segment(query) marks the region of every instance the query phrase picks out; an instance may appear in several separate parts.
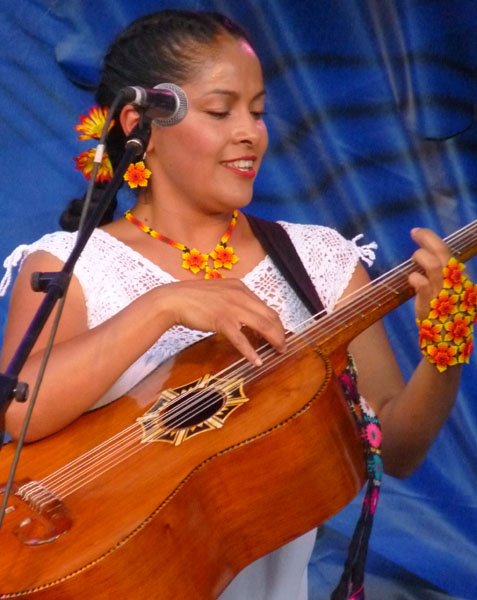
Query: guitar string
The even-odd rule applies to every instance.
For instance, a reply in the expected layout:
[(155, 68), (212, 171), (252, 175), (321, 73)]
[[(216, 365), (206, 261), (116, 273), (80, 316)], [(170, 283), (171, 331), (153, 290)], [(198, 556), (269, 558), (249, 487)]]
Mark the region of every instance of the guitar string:
[[(331, 316), (335, 318), (335, 320), (343, 321), (343, 319), (338, 317), (341, 317), (341, 312), (339, 312), (339, 314), (337, 310), (335, 314), (334, 312)], [(240, 376), (239, 370), (234, 366), (238, 363), (236, 363), (230, 367), (228, 368), (233, 368), (236, 370), (232, 373), (236, 378), (239, 374)], [(312, 337), (309, 335), (311, 331), (312, 333), (312, 328), (308, 328), (303, 334), (305, 336)], [(173, 412), (175, 411), (171, 411), (167, 414), (169, 414), (171, 418), (171, 421), (174, 415)], [(322, 330), (321, 325), (324, 321), (320, 321), (317, 326), (321, 328)], [(376, 294), (375, 297), (372, 302), (375, 306), (376, 302), (375, 300), (376, 298)], [(225, 374), (225, 371), (216, 375), (217, 377), (220, 375)], [(183, 406), (180, 406), (179, 411), (183, 410)], [(188, 410), (189, 406), (190, 405), (187, 405), (186, 410)], [(362, 306), (358, 308), (360, 308), (361, 311), (363, 308), (363, 306)], [(205, 389), (204, 393), (207, 393), (207, 389)], [(289, 352), (286, 357), (287, 359), (289, 356)], [(384, 290), (383, 294), (386, 295), (386, 293)], [(247, 363), (247, 368), (249, 368), (249, 366)], [(403, 273), (399, 273), (400, 276)], [(313, 317), (311, 320), (314, 321)], [(303, 323), (310, 321), (308, 320)], [(374, 282), (371, 282), (371, 286), (372, 284)], [(342, 311), (342, 312), (346, 312), (347, 311)], [(394, 294), (394, 290), (392, 290), (393, 292)], [(358, 292), (360, 291), (359, 289)], [(329, 329), (328, 332), (330, 331)]]
[[(310, 317), (312, 318), (308, 319), (302, 323), (297, 327), (300, 331), (304, 324), (311, 321), (313, 322), (315, 321), (314, 317)], [(225, 370), (215, 375), (218, 377), (221, 375), (225, 375), (226, 370), (230, 368), (235, 368), (235, 363), (229, 367)], [(374, 281), (367, 285), (369, 286), (369, 285), (373, 286), (373, 284), (378, 280), (374, 280)], [(357, 290), (356, 294), (357, 293), (358, 293), (364, 289), (363, 287), (361, 290)], [(352, 298), (353, 294), (352, 294), (345, 300), (348, 300), (348, 298)], [(338, 311), (332, 315), (338, 316), (337, 313)], [(309, 333), (309, 329), (305, 333), (305, 334)], [(235, 372), (234, 375), (237, 375), (237, 372)], [(403, 273), (399, 273), (400, 276)], [(361, 310), (364, 307), (360, 307)], [(266, 345), (264, 347), (268, 346), (270, 345)], [(319, 326), (322, 323), (320, 322)]]
[[(126, 430), (117, 435), (114, 444), (109, 444), (107, 448), (103, 449), (102, 453), (95, 452), (94, 454), (90, 453), (88, 460), (83, 460), (79, 466), (76, 466), (76, 470), (82, 470), (83, 477), (88, 471), (83, 467), (97, 468), (100, 464), (97, 458), (110, 459), (115, 449), (119, 448), (119, 452), (124, 452), (131, 444), (141, 440), (142, 445), (150, 441), (142, 433), (143, 429), (139, 423), (135, 423)], [(70, 475), (75, 469), (69, 471), (63, 478), (63, 484), (68, 483), (65, 479), (66, 475)], [(62, 481), (58, 476), (54, 482), (57, 486)], [(61, 491), (59, 487), (56, 487), (54, 491), (58, 494)], [(48, 483), (47, 478), (41, 482), (44, 485)], [(235, 382), (232, 382), (231, 387), (235, 387)], [(172, 427), (170, 431), (175, 430)], [(164, 431), (160, 433), (166, 433)]]
[[(113, 452), (118, 446), (119, 444), (123, 445), (118, 449), (122, 452), (128, 448), (124, 444), (124, 442), (134, 443), (136, 438), (134, 434), (128, 438), (124, 440), (120, 440), (113, 444), (109, 444), (109, 447), (105, 451), (110, 454), (105, 458), (110, 459)], [(196, 404), (200, 404), (199, 409), (204, 411), (203, 395), (210, 394), (210, 390), (205, 390), (201, 390), (194, 398)], [(181, 423), (177, 423), (168, 415), (169, 418), (164, 419), (164, 423), (173, 421), (172, 429), (177, 428)], [(189, 406), (183, 411), (187, 411), (188, 420), (195, 415), (190, 413), (190, 408)], [(230, 383), (228, 381), (220, 387), (223, 389), (226, 386), (230, 386)], [(83, 460), (83, 464), (79, 467), (81, 468), (89, 464)], [(93, 467), (99, 467), (97, 459)], [(45, 479), (42, 483), (45, 485), (49, 482)], [(168, 430), (167, 426), (164, 427), (164, 432), (167, 432)], [(60, 493), (61, 489), (56, 489), (55, 492)], [(93, 458), (98, 459), (98, 454), (96, 451), (96, 456)], [(263, 370), (261, 370), (260, 375), (263, 375)], [(278, 363), (281, 359), (281, 357), (278, 357)], [(94, 459), (90, 458), (89, 462)], [(116, 464), (111, 462), (110, 465)], [(172, 415), (173, 418), (177, 415)], [(277, 362), (277, 358), (276, 360), (273, 362)], [(198, 396), (199, 400), (196, 400)], [(137, 426), (136, 429), (140, 429)], [(287, 353), (290, 355), (290, 352)]]
[[(192, 418), (191, 417), (189, 410), (188, 413), (188, 419)], [(175, 424), (174, 423), (173, 428), (177, 428), (178, 426), (178, 424)], [(309, 333), (309, 331), (307, 331), (304, 333)], [(203, 410), (203, 406), (202, 405), (201, 410)]]
[[(190, 418), (190, 414), (189, 413), (188, 418)], [(177, 427), (177, 425), (174, 426)], [(115, 462), (115, 464), (116, 464), (116, 463)]]
[[(124, 435), (124, 432), (121, 432), (115, 436), (104, 442), (95, 448), (96, 452), (99, 448), (106, 446), (110, 446), (109, 447), (107, 451), (111, 454), (111, 450), (118, 446), (118, 444), (122, 443), (121, 440), (117, 440), (116, 443), (111, 446), (110, 442), (114, 439), (118, 438)], [(403, 270), (409, 266), (411, 266), (411, 261), (408, 261), (408, 263), (404, 263), (403, 265), (399, 266), (392, 270), (394, 271), (398, 270), (397, 276), (401, 278), (403, 274)], [(362, 290), (357, 290), (358, 294), (360, 292), (362, 293), (364, 289), (370, 287), (368, 286), (372, 286), (374, 287), (379, 280), (385, 277), (390, 278), (389, 276), (391, 272), (389, 272), (379, 278), (376, 279), (372, 282), (363, 288), (360, 289)], [(310, 333), (311, 333), (309, 329), (308, 329), (304, 332), (300, 332), (295, 336), (297, 339), (301, 339), (303, 337), (310, 337)], [(189, 420), (195, 416), (190, 414), (190, 408), (188, 405), (186, 408), (180, 407), (182, 411), (187, 411), (187, 419)], [(348, 312), (350, 308), (350, 306), (349, 299), (357, 293), (355, 292), (356, 293), (352, 294), (346, 298), (347, 303), (345, 308)], [(286, 358), (287, 360), (290, 356), (290, 353), (287, 353), (287, 356), (283, 357), (282, 354), (275, 358), (280, 362)], [(182, 424), (180, 423), (175, 423), (171, 427), (172, 430), (177, 428)], [(200, 401), (200, 411), (203, 411), (204, 409), (203, 401), (201, 399)], [(205, 389), (202, 393), (201, 391), (202, 395), (209, 393), (210, 395), (210, 390)], [(256, 375), (252, 379), (259, 375), (263, 375), (263, 371), (262, 369), (260, 373), (256, 372)], [(170, 414), (167, 416), (169, 417), (169, 421), (173, 420)], [(198, 402), (196, 398), (194, 396), (194, 401), (197, 405)], [(246, 369), (250, 368), (252, 366), (250, 365), (246, 365)], [(339, 311), (336, 312), (338, 313), (331, 315), (337, 317)], [(296, 348), (295, 350), (292, 354), (292, 355), (297, 352)], [(224, 370), (225, 371), (233, 366), (233, 365)], [(138, 428), (138, 427), (134, 425), (130, 427), (133, 427)], [(375, 299), (374, 298), (373, 305), (375, 305)], [(214, 377), (217, 377), (221, 374), (218, 374)], [(236, 372), (240, 370), (241, 369), (236, 369)], [(45, 483), (46, 480), (45, 480), (41, 483)], [(228, 383), (226, 383), (226, 385), (231, 385)], [(123, 450), (126, 448), (124, 447), (121, 449)], [(124, 460), (122, 457), (120, 461)], [(251, 380), (251, 379), (248, 379), (247, 382)], [(76, 459), (78, 460), (73, 462), (76, 462), (80, 459)], [(114, 465), (117, 464), (115, 461)], [(389, 286), (389, 282), (387, 282), (388, 284)], [(127, 428), (125, 431), (127, 432)], [(133, 441), (135, 440), (131, 440), (129, 441)], [(164, 431), (167, 431), (167, 427), (166, 430)], [(277, 360), (274, 361), (277, 362)], [(131, 438), (131, 436), (128, 437)], [(134, 433), (133, 436), (134, 438)], [(63, 468), (64, 469), (67, 467)]]
[[(76, 469), (69, 469), (63, 476), (63, 482), (59, 481), (57, 476), (54, 482), (56, 484), (55, 493), (64, 497), (68, 494), (95, 478), (103, 472), (102, 468), (105, 462), (109, 469), (141, 449), (140, 446), (127, 453), (128, 447), (135, 444), (138, 436), (137, 432), (131, 434), (125, 439), (119, 440), (114, 444), (108, 446), (98, 457), (98, 451), (86, 461), (83, 459)], [(30, 490), (29, 494), (36, 493), (36, 501), (41, 500), (41, 493), (45, 499), (49, 501), (48, 490), (36, 490)], [(67, 487), (76, 471), (80, 471), (80, 478), (73, 479), (74, 488), (65, 489), (65, 484)], [(203, 397), (201, 399), (199, 411), (204, 410)], [(230, 383), (226, 381), (226, 385), (230, 387), (236, 387), (235, 382)], [(182, 423), (175, 423), (170, 429), (177, 428)], [(194, 416), (188, 410), (188, 420)], [(141, 426), (137, 425), (133, 427), (139, 432)], [(44, 479), (43, 486), (47, 485), (48, 481)], [(163, 432), (164, 436), (168, 429), (166, 426)], [(50, 484), (49, 488), (51, 491), (52, 487)], [(222, 389), (226, 386), (222, 384)], [(85, 476), (90, 476), (86, 480)], [(23, 491), (29, 488), (23, 488)], [(210, 390), (206, 393), (210, 394)]]
[(190, 416), (190, 415), (189, 414), (189, 416)]
[[(70, 466), (82, 461), (84, 464), (84, 457), (94, 452), (98, 456), (98, 450), (103, 450), (106, 445), (108, 446), (107, 451), (116, 447), (121, 440), (117, 441), (119, 437), (124, 437), (125, 434), (127, 434), (128, 430), (140, 430), (140, 426), (136, 424), (132, 424), (129, 428), (110, 439), (98, 446), (92, 451), (86, 455), (80, 457), (68, 465), (64, 467), (51, 476), (44, 479), (42, 483), (47, 484), (51, 481), (53, 483), (52, 477), (66, 470)], [(190, 412), (188, 412), (189, 418), (190, 416)], [(111, 442), (115, 442), (112, 445)], [(125, 439), (128, 441), (128, 438)]]
[[(188, 410), (187, 418), (189, 419), (191, 418), (190, 411)], [(177, 424), (174, 424), (172, 427), (172, 429), (176, 428), (180, 425)], [(307, 334), (310, 332), (308, 331), (304, 332)], [(204, 410), (202, 404), (201, 409), (202, 410)], [(260, 375), (262, 374), (261, 372)], [(375, 279), (374, 281), (376, 281)], [(258, 374), (257, 375), (258, 377)]]

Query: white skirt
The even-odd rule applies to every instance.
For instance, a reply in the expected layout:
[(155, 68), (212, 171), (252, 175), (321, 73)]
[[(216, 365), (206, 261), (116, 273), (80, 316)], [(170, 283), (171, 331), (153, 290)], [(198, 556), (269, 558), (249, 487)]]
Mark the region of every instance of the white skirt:
[(277, 549), (252, 563), (239, 573), (217, 600), (308, 600), (307, 566), (313, 550), (316, 538), (316, 530), (313, 530)]

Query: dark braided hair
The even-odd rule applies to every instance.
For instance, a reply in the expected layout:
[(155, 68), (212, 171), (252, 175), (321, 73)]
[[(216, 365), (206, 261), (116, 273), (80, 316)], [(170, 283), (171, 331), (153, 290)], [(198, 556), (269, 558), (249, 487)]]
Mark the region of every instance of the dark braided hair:
[[(168, 9), (140, 17), (131, 23), (113, 42), (107, 51), (102, 64), (100, 80), (96, 93), (96, 102), (103, 107), (110, 107), (121, 89), (128, 86), (139, 86), (145, 88), (152, 88), (160, 83), (173, 83), (180, 86), (189, 80), (200, 66), (204, 58), (204, 51), (219, 40), (221, 36), (227, 35), (250, 42), (246, 33), (242, 28), (220, 13), (188, 10)], [(113, 168), (118, 164), (124, 150), (125, 136), (118, 118), (124, 104), (118, 107), (114, 116), (115, 124), (108, 134), (106, 146)], [(61, 217), (60, 222), (63, 228), (72, 231), (78, 227), (79, 219), (77, 213), (81, 199), (72, 201)], [(112, 212), (110, 210), (108, 220), (112, 220)]]

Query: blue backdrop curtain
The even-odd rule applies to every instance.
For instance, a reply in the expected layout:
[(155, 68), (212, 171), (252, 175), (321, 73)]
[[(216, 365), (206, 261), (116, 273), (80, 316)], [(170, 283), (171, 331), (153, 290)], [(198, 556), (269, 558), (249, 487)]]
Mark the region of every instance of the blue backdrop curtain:
[[(171, 4), (160, 0), (16, 0), (0, 6), (0, 39), (1, 219), (0, 256), (5, 257), (20, 243), (27, 243), (58, 228), (58, 216), (69, 199), (83, 195), (86, 184), (71, 159), (87, 148), (72, 128), (91, 106), (101, 54), (112, 38), (135, 17), (167, 6), (220, 10), (248, 29), (264, 65), (268, 97), (269, 151), (258, 178), (251, 212), (268, 218), (330, 225), (350, 238), (362, 233), (365, 241), (376, 240), (380, 248), (371, 274), (375, 277), (408, 258), (415, 248), (408, 234), (411, 226), (427, 226), (446, 236), (477, 217), (477, 127), (476, 123), (477, 7), (475, 0), (305, 0), (297, 2), (256, 0), (177, 1)], [(464, 375), (459, 399), (449, 421), (434, 444), (424, 465), (406, 482), (386, 477), (371, 543), (369, 578), (375, 598), (440, 598), (447, 594), (468, 600), (477, 598), (477, 363), (475, 353)], [(310, 577), (313, 599), (326, 598), (334, 584), (359, 508), (359, 498), (327, 524), (318, 540)], [(386, 327), (404, 373), (407, 377), (419, 360), (412, 306), (409, 302), (386, 317)], [(4, 325), (9, 298), (0, 302), (0, 327)], [(129, 206), (132, 200), (124, 190), (120, 196), (120, 211)]]

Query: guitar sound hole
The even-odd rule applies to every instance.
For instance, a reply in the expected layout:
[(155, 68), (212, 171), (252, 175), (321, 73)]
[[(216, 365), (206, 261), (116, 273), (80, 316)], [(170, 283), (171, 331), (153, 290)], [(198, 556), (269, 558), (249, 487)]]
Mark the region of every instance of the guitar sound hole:
[(172, 429), (185, 428), (200, 424), (215, 414), (223, 407), (226, 398), (223, 392), (211, 388), (207, 388), (202, 390), (194, 390), (187, 392), (181, 394), (163, 409), (162, 418), (164, 424)]

